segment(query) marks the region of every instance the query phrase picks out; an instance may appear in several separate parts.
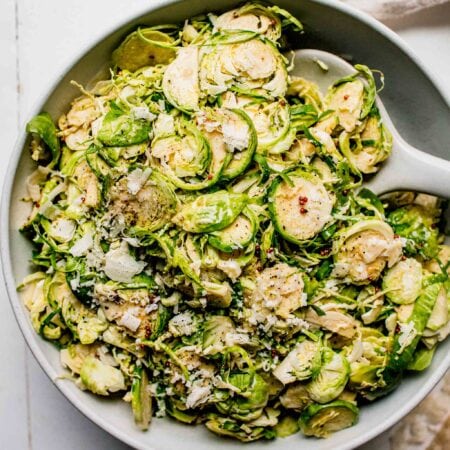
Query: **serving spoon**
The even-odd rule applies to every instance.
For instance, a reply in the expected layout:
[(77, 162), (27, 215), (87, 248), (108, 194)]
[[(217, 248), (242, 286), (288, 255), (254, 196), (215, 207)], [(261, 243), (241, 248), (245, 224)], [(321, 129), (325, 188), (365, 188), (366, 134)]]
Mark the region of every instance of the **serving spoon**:
[[(389, 116), (380, 99), (377, 96), (376, 103), (383, 122), (392, 135), (393, 141), (392, 153), (387, 160), (383, 162), (378, 173), (370, 179), (364, 183), (364, 187), (368, 188), (378, 195), (390, 192), (407, 190), (430, 194), (445, 198), (450, 198), (450, 162), (417, 149), (409, 144), (403, 139), (395, 128)], [(314, 49), (303, 49), (295, 51), (293, 75), (299, 76), (309, 81), (315, 82), (322, 94), (326, 94), (329, 87), (337, 80), (355, 73), (355, 68), (343, 59), (331, 53)]]

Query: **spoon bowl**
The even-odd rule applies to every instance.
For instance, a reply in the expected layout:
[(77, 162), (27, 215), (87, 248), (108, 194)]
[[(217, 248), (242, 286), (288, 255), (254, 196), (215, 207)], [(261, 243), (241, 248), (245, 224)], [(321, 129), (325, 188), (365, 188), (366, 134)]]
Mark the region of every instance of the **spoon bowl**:
[[(445, 198), (450, 198), (450, 161), (434, 156), (417, 149), (409, 144), (403, 139), (395, 128), (379, 97), (377, 97), (376, 103), (383, 121), (393, 137), (392, 155), (381, 165), (379, 173), (363, 183), (364, 187), (369, 189), (378, 195), (394, 191), (406, 190), (430, 194)], [(330, 86), (337, 80), (355, 73), (355, 68), (341, 57), (325, 51), (313, 49), (303, 49), (295, 51), (293, 75), (300, 76), (305, 79), (316, 83), (321, 93), (325, 94)]]

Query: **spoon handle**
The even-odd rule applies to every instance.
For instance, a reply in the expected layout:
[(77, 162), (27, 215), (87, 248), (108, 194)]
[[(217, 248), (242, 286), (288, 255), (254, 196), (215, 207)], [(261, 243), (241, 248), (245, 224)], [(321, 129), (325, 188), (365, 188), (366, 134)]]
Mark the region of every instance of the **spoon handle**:
[(450, 162), (418, 150), (407, 143), (391, 128), (391, 131), (395, 132), (393, 149), (391, 155), (383, 165), (379, 174), (363, 185), (377, 194), (381, 194), (398, 190), (409, 190), (434, 195), (445, 198), (450, 198)]

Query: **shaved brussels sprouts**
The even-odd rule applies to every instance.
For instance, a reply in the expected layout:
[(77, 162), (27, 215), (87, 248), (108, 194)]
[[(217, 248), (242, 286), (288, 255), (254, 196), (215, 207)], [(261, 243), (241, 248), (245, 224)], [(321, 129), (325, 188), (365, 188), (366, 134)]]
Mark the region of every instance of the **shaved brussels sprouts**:
[(292, 416), (287, 415), (281, 418), (277, 424), (274, 429), (276, 433), (277, 437), (281, 437), (283, 438), (289, 436), (298, 432), (299, 428), (298, 420)]
[(190, 204), (185, 204), (172, 219), (174, 223), (186, 231), (196, 233), (207, 232), (211, 232), (225, 228), (233, 222), (246, 205), (247, 199), (247, 195), (227, 193), (226, 191), (219, 191), (217, 192), (200, 196)]
[(149, 384), (146, 372), (142, 366), (137, 366), (134, 372), (131, 390), (132, 398), (132, 407), (136, 423), (140, 429), (144, 430), (148, 429), (152, 414), (152, 402), (149, 390)]
[(338, 238), (333, 243), (333, 251), (335, 260), (334, 275), (340, 278), (349, 278), (354, 284), (365, 284), (378, 279), (386, 265), (391, 268), (397, 261), (401, 255), (402, 249), (402, 242), (396, 238), (392, 229), (387, 223), (379, 220), (367, 220), (359, 222), (352, 226), (339, 232)]
[(223, 351), (227, 345), (229, 334), (234, 332), (235, 330), (232, 320), (226, 316), (212, 316), (203, 324), (203, 340), (202, 344), (204, 352), (207, 354), (215, 354)]
[(450, 302), (448, 298), (448, 293), (444, 286), (442, 286), (436, 299), (434, 306), (426, 324), (426, 330), (436, 331), (448, 323), (449, 317), (449, 306)]
[(276, 316), (287, 318), (292, 317), (292, 313), (302, 306), (305, 306), (304, 282), (302, 276), (299, 270), (284, 263), (280, 263), (265, 269), (256, 277), (252, 298), (259, 309), (265, 309), (274, 312)]
[(314, 341), (305, 340), (297, 345), (276, 368), (273, 373), (284, 385), (296, 381), (301, 381), (315, 376), (319, 372), (321, 365), (321, 352), (320, 345)]
[(386, 296), (393, 302), (399, 304), (409, 304), (414, 302), (420, 293), (422, 285), (422, 265), (414, 259), (409, 258), (399, 262), (390, 269), (389, 269), (383, 279), (383, 288), (386, 292)]
[(125, 389), (125, 382), (123, 374), (120, 370), (97, 359), (89, 355), (84, 361), (81, 367), (80, 374), (80, 378), (83, 384), (87, 389), (96, 394), (106, 396), (114, 392), (120, 391)]
[(288, 385), (288, 387), (280, 397), (280, 401), (284, 408), (289, 409), (293, 409), (297, 411), (301, 411), (307, 407), (312, 401), (306, 388), (306, 385), (301, 383), (296, 383)]
[(332, 433), (344, 429), (353, 425), (357, 422), (359, 413), (357, 408), (354, 404), (340, 400), (325, 405), (315, 404), (309, 406), (302, 414), (299, 421), (300, 428), (305, 435), (323, 438), (327, 437)]
[(217, 17), (214, 22), (214, 31), (222, 31), (243, 30), (255, 32), (271, 40), (276, 41), (281, 37), (281, 20), (271, 9), (255, 3), (248, 3), (241, 7), (227, 12)]
[(431, 363), (436, 349), (436, 347), (432, 347), (431, 350), (425, 347), (415, 350), (412, 361), (408, 364), (407, 369), (413, 371), (422, 371), (426, 369)]
[(177, 200), (174, 194), (173, 188), (170, 184), (167, 179), (155, 170), (149, 171), (137, 169), (127, 176), (122, 178), (111, 188), (109, 193), (110, 203), (110, 210), (113, 216), (124, 222), (130, 228), (131, 234), (138, 234), (142, 232), (151, 232), (163, 227), (171, 218), (175, 213), (177, 206)]
[(312, 308), (307, 311), (306, 319), (311, 323), (322, 327), (346, 338), (353, 338), (358, 329), (359, 323), (355, 319), (344, 313), (339, 311), (331, 310), (324, 311), (323, 313), (319, 314)]
[(392, 338), (385, 336), (380, 332), (375, 329), (367, 328), (361, 328), (361, 339), (354, 342), (347, 354), (347, 358), (350, 363), (350, 373), (349, 386), (352, 391), (358, 392), (361, 396), (370, 400), (379, 393), (387, 390), (391, 388), (383, 377), (383, 371), (387, 364), (388, 358), (388, 353), (391, 349), (392, 345)]
[(365, 118), (369, 114), (373, 107), (376, 94), (376, 87), (373, 75), (369, 68), (363, 65), (355, 65), (356, 73), (335, 82), (333, 86), (329, 91), (325, 102), (326, 108), (333, 111), (331, 117), (324, 117), (326, 122), (334, 121), (334, 127), (338, 125), (348, 133), (354, 131), (360, 120)]
[(222, 172), (221, 177), (226, 180), (232, 179), (239, 175), (248, 167), (251, 162), (257, 147), (257, 135), (252, 121), (244, 111), (237, 109), (223, 112), (221, 127), (223, 138), (228, 150), (233, 152), (232, 157)]
[[(50, 150), (52, 157), (51, 165), (54, 166), (58, 161), (60, 154), (60, 143), (58, 138), (57, 131), (52, 119), (48, 113), (41, 113), (30, 120), (25, 128), (28, 133), (33, 133), (43, 140)], [(41, 159), (41, 152), (39, 152), (35, 159)]]
[(258, 221), (251, 209), (246, 208), (232, 223), (222, 230), (211, 233), (208, 240), (209, 243), (216, 248), (225, 252), (232, 252), (236, 250), (244, 248), (252, 242), (257, 231)]
[(322, 359), (323, 360), (322, 365), (318, 374), (311, 382), (307, 384), (306, 388), (312, 400), (322, 404), (327, 403), (337, 398), (342, 393), (349, 378), (350, 368), (348, 361), (342, 354), (336, 353), (327, 348), (323, 350)]
[(323, 229), (326, 224), (331, 221), (331, 213), (333, 205), (333, 199), (326, 189), (320, 178), (315, 174), (299, 170), (295, 170), (286, 173), (281, 177), (277, 177), (272, 184), (269, 191), (269, 211), (273, 222), (277, 230), (284, 238), (293, 243), (300, 244), (307, 240), (312, 238)]
[(205, 426), (211, 431), (219, 435), (221, 435), (235, 438), (243, 442), (249, 442), (263, 438), (270, 439), (275, 438), (275, 433), (269, 428), (267, 429), (263, 427), (250, 427), (239, 423), (239, 421), (231, 419), (227, 417), (223, 417), (216, 414), (210, 414), (207, 421), (205, 422)]
[(437, 255), (439, 250), (438, 246), (439, 242), (439, 231), (437, 227), (437, 220), (436, 216), (428, 212), (422, 207), (418, 205), (408, 205), (394, 210), (388, 214), (387, 219), (396, 234), (406, 239), (405, 252), (408, 256), (422, 255), (426, 258), (431, 258)]
[(102, 122), (101, 128), (99, 129), (97, 137), (102, 143), (108, 146), (128, 146), (141, 143), (148, 140), (151, 129), (150, 123), (144, 119), (136, 119), (128, 115), (115, 104), (111, 103), (110, 110), (105, 116)]
[(217, 394), (219, 400), (216, 404), (216, 407), (220, 413), (229, 415), (244, 422), (249, 422), (259, 417), (263, 413), (263, 409), (266, 405), (268, 400), (268, 385), (261, 376), (255, 373), (236, 372), (230, 374), (225, 381), (237, 389), (237, 395), (232, 396), (229, 394), (221, 392)]
[(390, 134), (383, 124), (376, 108), (368, 117), (363, 125), (360, 126), (361, 130), (357, 129), (351, 134), (345, 131), (340, 134), (339, 139), (339, 143), (341, 151), (348, 159), (351, 165), (357, 170), (365, 174), (375, 173), (379, 167), (378, 165), (388, 157), (392, 148), (392, 138)]
[(431, 315), (443, 287), (441, 283), (432, 283), (422, 289), (421, 294), (414, 303), (412, 312), (407, 321), (399, 324), (399, 332), (396, 334), (392, 352), (388, 366), (390, 370), (400, 371), (405, 369), (412, 359), (414, 352)]
[(285, 62), (279, 52), (271, 43), (255, 38), (243, 42), (231, 43), (227, 45), (219, 45), (201, 51), (199, 75), (200, 79), (200, 90), (207, 95), (216, 96), (232, 88), (244, 93), (255, 94), (259, 92), (268, 99), (285, 95), (288, 80)]
[(169, 65), (165, 71), (162, 85), (164, 93), (171, 104), (183, 111), (195, 111), (198, 107), (200, 94), (198, 74), (199, 58), (199, 49), (194, 46), (178, 48), (177, 58)]
[(175, 51), (173, 47), (175, 44), (173, 38), (167, 34), (151, 27), (138, 30), (128, 35), (118, 48), (113, 52), (112, 57), (113, 63), (122, 69), (129, 70), (133, 72), (145, 66), (152, 66), (160, 64), (168, 64), (175, 56)]

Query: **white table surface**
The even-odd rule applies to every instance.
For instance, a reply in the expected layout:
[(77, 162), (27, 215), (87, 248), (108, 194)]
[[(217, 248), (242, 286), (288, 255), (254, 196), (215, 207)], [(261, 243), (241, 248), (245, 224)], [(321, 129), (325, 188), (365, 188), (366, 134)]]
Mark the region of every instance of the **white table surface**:
[[(0, 180), (3, 180), (9, 158), (18, 132), (22, 130), (22, 125), (28, 118), (28, 111), (37, 100), (50, 80), (62, 69), (72, 54), (121, 20), (125, 7), (127, 16), (133, 12), (137, 14), (148, 6), (161, 0), (128, 0), (0, 0), (0, 134), (2, 141), (0, 161)], [(54, 387), (35, 361), (26, 346), (15, 321), (7, 299), (3, 279), (0, 272), (0, 444), (0, 449), (11, 450), (32, 449), (36, 450), (123, 449), (129, 448), (101, 430), (78, 412)], [(387, 23), (406, 41), (428, 67), (437, 77), (440, 85), (450, 96), (450, 3), (398, 20)], [(363, 448), (373, 450), (389, 449), (388, 439), (385, 434)]]

